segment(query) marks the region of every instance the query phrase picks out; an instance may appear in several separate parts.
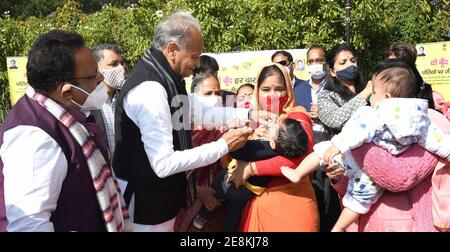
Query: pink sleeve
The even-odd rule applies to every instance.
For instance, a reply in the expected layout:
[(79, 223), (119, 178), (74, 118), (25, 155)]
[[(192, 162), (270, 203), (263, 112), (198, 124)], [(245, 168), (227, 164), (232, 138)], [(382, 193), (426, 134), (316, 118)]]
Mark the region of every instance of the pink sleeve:
[(360, 147), (352, 151), (352, 153), (356, 161), (373, 180), (382, 187), (393, 192), (397, 192), (409, 190), (421, 182), (433, 171), (438, 161), (438, 157), (428, 152), (417, 144), (412, 145), (407, 151), (395, 157), (390, 154), (385, 150), (373, 144), (365, 144)]

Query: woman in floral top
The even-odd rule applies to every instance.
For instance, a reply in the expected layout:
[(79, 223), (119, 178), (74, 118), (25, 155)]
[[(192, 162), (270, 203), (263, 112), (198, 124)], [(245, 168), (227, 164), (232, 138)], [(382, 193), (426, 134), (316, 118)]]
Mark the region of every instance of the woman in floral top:
[(332, 134), (338, 133), (357, 108), (367, 105), (367, 101), (372, 92), (372, 86), (370, 82), (366, 85), (362, 82), (357, 65), (357, 59), (353, 50), (345, 45), (335, 45), (327, 56), (327, 62), (330, 68), (331, 81), (328, 81), (324, 89), (318, 96), (318, 106), (319, 118), (324, 125), (328, 127)]

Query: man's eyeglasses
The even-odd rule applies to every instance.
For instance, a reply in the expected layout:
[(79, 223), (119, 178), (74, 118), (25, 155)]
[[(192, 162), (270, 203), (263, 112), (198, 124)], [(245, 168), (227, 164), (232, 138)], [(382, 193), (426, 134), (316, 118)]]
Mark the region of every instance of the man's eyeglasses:
[(100, 71), (97, 68), (97, 73), (94, 75), (83, 77), (76, 77), (70, 78), (73, 80), (83, 79), (90, 80), (95, 79), (99, 79), (101, 75)]
[(287, 60), (281, 60), (283, 61), (275, 62), (284, 66), (288, 66), (291, 65), (291, 64), (292, 63)]
[(321, 58), (317, 58), (319, 59), (313, 59), (307, 60), (307, 64), (309, 65), (316, 64), (323, 64), (325, 63), (325, 59)]

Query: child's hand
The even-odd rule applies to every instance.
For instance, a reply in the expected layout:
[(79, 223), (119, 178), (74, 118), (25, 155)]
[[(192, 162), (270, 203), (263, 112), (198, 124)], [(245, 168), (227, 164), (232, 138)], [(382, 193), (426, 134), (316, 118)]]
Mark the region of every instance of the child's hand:
[(296, 170), (291, 168), (287, 166), (281, 166), (281, 168), (280, 169), (282, 174), (292, 182), (295, 183), (299, 182), (302, 178), (299, 174), (297, 174)]
[(339, 149), (338, 149), (333, 145), (331, 146), (330, 146), (324, 154), (323, 159), (325, 162), (332, 163), (332, 158), (340, 153)]

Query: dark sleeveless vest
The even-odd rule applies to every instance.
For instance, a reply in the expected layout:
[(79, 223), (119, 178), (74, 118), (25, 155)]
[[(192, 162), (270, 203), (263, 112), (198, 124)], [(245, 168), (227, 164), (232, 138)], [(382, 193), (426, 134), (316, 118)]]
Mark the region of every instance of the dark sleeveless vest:
[[(68, 129), (62, 124), (49, 112), (35, 101), (25, 95), (16, 103), (5, 122), (0, 129), (0, 147), (3, 143), (3, 134), (8, 130), (20, 125), (25, 125), (38, 127), (44, 131), (53, 139), (57, 142), (63, 152), (68, 164), (67, 170), (67, 174), (63, 182), (55, 211), (51, 213), (50, 221), (53, 223), (55, 231), (106, 231), (105, 225), (95, 191), (90, 173), (87, 166), (86, 160), (79, 145)], [(90, 116), (86, 121), (84, 116), (79, 111), (73, 112), (70, 113), (81, 123), (87, 128), (105, 159), (109, 160), (107, 155), (105, 138)], [(4, 191), (3, 162), (0, 157), (0, 231), (6, 231), (7, 222), (5, 210)], [(21, 167), (14, 167), (14, 169), (21, 169)]]
[[(121, 91), (117, 100), (115, 118), (116, 130), (116, 147), (113, 159), (113, 168), (118, 178), (124, 179), (128, 181), (126, 196), (133, 192), (135, 197), (135, 201), (134, 222), (139, 224), (148, 225), (153, 225), (160, 224), (175, 217), (181, 208), (185, 206), (186, 188), (186, 173), (183, 172), (169, 176), (165, 178), (159, 178), (153, 170), (146, 154), (139, 129), (127, 115), (123, 108), (123, 99), (131, 89), (147, 81), (154, 81), (160, 83), (164, 88), (168, 95), (168, 104), (171, 104), (172, 98), (166, 83), (151, 65), (141, 59), (133, 69)], [(170, 66), (163, 56), (161, 52), (158, 52), (159, 62), (175, 81), (176, 87), (179, 94), (186, 94), (181, 77), (175, 75)], [(172, 131), (174, 150), (181, 150), (179, 138), (175, 131)], [(178, 108), (171, 106), (170, 110), (172, 116)]]

